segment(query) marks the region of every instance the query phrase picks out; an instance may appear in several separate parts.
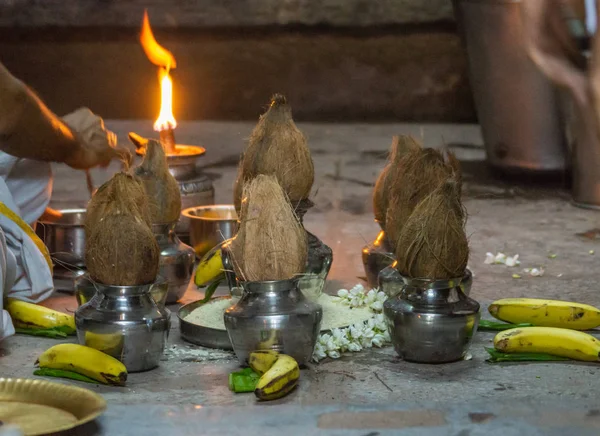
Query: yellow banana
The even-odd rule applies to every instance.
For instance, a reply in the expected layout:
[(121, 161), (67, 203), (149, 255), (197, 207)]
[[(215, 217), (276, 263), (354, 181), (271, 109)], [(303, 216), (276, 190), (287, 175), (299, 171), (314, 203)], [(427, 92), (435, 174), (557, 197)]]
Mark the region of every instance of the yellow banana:
[(583, 332), (567, 329), (548, 327), (522, 327), (503, 331), (497, 334), (494, 340), (494, 346), (499, 351), (507, 353), (538, 353), (554, 355), (582, 361), (600, 361), (600, 341), (588, 334)]
[(105, 384), (116, 385), (121, 386), (125, 384), (127, 377), (127, 371), (125, 366), (118, 360), (95, 349), (77, 344), (59, 344), (50, 348), (40, 355), (36, 363), (41, 368), (48, 368), (75, 372), (81, 374)]
[(258, 350), (257, 351), (251, 352), (248, 361), (249, 365), (255, 372), (259, 374), (263, 374), (269, 370), (274, 364), (277, 361), (279, 354), (276, 350)]
[(28, 329), (50, 329), (59, 327), (67, 334), (73, 334), (76, 330), (74, 318), (72, 315), (60, 312), (38, 305), (11, 298), (9, 298), (7, 304), (6, 309), (9, 313), (16, 327)]
[(298, 364), (296, 360), (289, 355), (279, 354), (278, 358), (271, 368), (265, 372), (259, 380), (254, 391), (257, 398), (264, 400), (272, 400), (280, 398), (286, 395), (296, 387), (300, 376), (300, 372)]
[(217, 246), (206, 254), (201, 260), (196, 270), (195, 277), (195, 283), (197, 287), (205, 286), (210, 282), (219, 277), (223, 272), (223, 266), (221, 246)]
[(600, 326), (600, 310), (595, 307), (589, 305), (572, 302), (554, 300), (523, 298), (508, 298), (495, 301), (489, 306), (488, 310), (491, 315), (500, 320), (516, 324), (523, 323), (529, 323), (537, 326), (567, 328), (578, 330), (587, 330)]
[(121, 356), (123, 345), (123, 335), (120, 333), (100, 334), (87, 331), (85, 334), (85, 346), (95, 349), (112, 356)]

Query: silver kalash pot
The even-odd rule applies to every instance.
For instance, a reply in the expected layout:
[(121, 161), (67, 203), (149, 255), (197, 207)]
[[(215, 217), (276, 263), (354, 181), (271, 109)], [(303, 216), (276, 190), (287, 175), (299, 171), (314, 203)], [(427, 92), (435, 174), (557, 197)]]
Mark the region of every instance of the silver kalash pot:
[(373, 289), (378, 287), (378, 277), (380, 272), (385, 268), (391, 265), (395, 260), (395, 256), (384, 231), (382, 229), (376, 238), (373, 242), (362, 249), (362, 259), (368, 285), (368, 289)]
[(138, 372), (152, 369), (158, 366), (166, 344), (170, 327), (170, 314), (167, 308), (160, 308), (152, 298), (151, 293), (152, 284), (136, 286), (121, 286), (105, 285), (96, 283), (96, 294), (90, 301), (78, 308), (75, 314), (75, 319), (79, 343), (99, 350), (114, 357), (122, 362), (129, 372)]
[(159, 276), (163, 278), (168, 284), (168, 291), (166, 299), (167, 304), (175, 303), (182, 298), (186, 291), (192, 276), (195, 259), (195, 253), (193, 248), (183, 243), (175, 233), (175, 229), (177, 222), (162, 224), (153, 224), (152, 229), (159, 247), (160, 253), (160, 263)]
[[(386, 294), (389, 298), (394, 297), (400, 293), (404, 289), (405, 285), (404, 280), (402, 276), (395, 267), (395, 262), (389, 266), (382, 269), (378, 276), (378, 289)], [(465, 276), (460, 281), (459, 286), (464, 294), (468, 297), (470, 295), (473, 279), (473, 275), (470, 269), (466, 268)]]
[(249, 354), (256, 350), (274, 350), (291, 356), (301, 365), (305, 364), (310, 361), (319, 334), (322, 317), (322, 310), (321, 306), (305, 298), (298, 285), (298, 279), (256, 282), (241, 282), (243, 293), (236, 305), (228, 309), (224, 315), (225, 324), (232, 346), (239, 361), (242, 365), (246, 364)]
[(447, 280), (415, 279), (402, 277), (403, 284), (399, 293), (384, 302), (384, 313), (388, 321), (390, 336), (396, 351), (400, 357), (408, 361), (424, 363), (443, 363), (456, 361), (464, 358), (476, 332), (480, 317), (480, 304), (466, 296), (460, 286), (462, 278)]

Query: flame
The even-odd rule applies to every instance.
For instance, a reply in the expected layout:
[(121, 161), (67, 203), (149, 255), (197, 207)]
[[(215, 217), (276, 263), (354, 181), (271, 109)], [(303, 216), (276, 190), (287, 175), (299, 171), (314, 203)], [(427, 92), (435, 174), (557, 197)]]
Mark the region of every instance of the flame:
[(161, 131), (169, 129), (174, 129), (177, 125), (176, 121), (174, 117), (172, 108), (173, 94), (173, 86), (172, 81), (167, 70), (161, 68), (159, 71), (159, 77), (161, 89), (161, 101), (160, 112), (158, 117), (154, 124), (154, 131)]
[(158, 117), (154, 124), (154, 131), (163, 131), (169, 129), (174, 129), (177, 125), (173, 112), (172, 106), (173, 100), (173, 86), (172, 81), (169, 75), (169, 70), (176, 67), (176, 61), (172, 53), (159, 45), (155, 39), (151, 29), (147, 12), (145, 10), (142, 26), (142, 30), (140, 36), (140, 41), (146, 55), (151, 62), (159, 67), (159, 79), (161, 91), (161, 101), (160, 112)]
[(146, 55), (152, 63), (160, 67), (166, 68), (168, 70), (176, 68), (176, 61), (171, 52), (159, 45), (155, 39), (151, 29), (147, 12), (145, 10), (142, 26), (142, 30), (140, 36), (140, 41)]

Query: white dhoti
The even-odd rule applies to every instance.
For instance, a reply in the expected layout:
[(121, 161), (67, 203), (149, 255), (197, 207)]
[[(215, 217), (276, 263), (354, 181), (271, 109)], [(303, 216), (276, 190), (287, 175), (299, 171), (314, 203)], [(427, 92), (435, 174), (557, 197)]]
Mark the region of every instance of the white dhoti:
[(14, 333), (14, 329), (9, 316), (2, 306), (2, 300), (8, 296), (30, 302), (37, 303), (49, 297), (54, 290), (51, 270), (43, 254), (23, 228), (24, 224), (34, 225), (49, 204), (52, 185), (51, 163), (15, 158), (0, 151), (0, 201), (25, 222), (23, 223), (0, 212), (0, 340)]

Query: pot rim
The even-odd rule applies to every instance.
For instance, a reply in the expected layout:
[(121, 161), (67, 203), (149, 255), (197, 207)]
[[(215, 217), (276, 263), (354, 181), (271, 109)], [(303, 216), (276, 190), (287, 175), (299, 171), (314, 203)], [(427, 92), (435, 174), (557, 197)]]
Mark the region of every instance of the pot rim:
[[(238, 215), (234, 205), (232, 204), (212, 204), (210, 205), (194, 206), (182, 210), (181, 215), (192, 220), (200, 221), (217, 222), (238, 222), (239, 218), (237, 216)], [(236, 212), (236, 217), (237, 218), (223, 218), (203, 217), (191, 214), (191, 213), (201, 209), (212, 209), (228, 209)]]
[(263, 293), (270, 292), (287, 291), (297, 286), (300, 279), (299, 276), (289, 279), (280, 280), (260, 281), (241, 281), (239, 282), (243, 289), (248, 292), (255, 293)]
[(407, 277), (399, 273), (398, 273), (406, 285), (430, 289), (445, 289), (458, 286), (467, 280), (472, 277), (472, 273), (469, 268), (467, 268), (464, 275), (459, 278), (445, 279), (415, 278)]
[[(62, 228), (71, 227), (78, 227), (80, 228), (84, 227), (84, 223), (78, 224), (68, 223), (64, 223), (60, 222), (60, 217), (55, 220), (48, 220), (50, 219), (42, 220), (37, 220), (38, 223), (45, 226), (54, 227), (64, 227)], [(67, 209), (57, 209), (57, 211), (64, 215), (87, 214), (87, 208), (69, 208)]]

